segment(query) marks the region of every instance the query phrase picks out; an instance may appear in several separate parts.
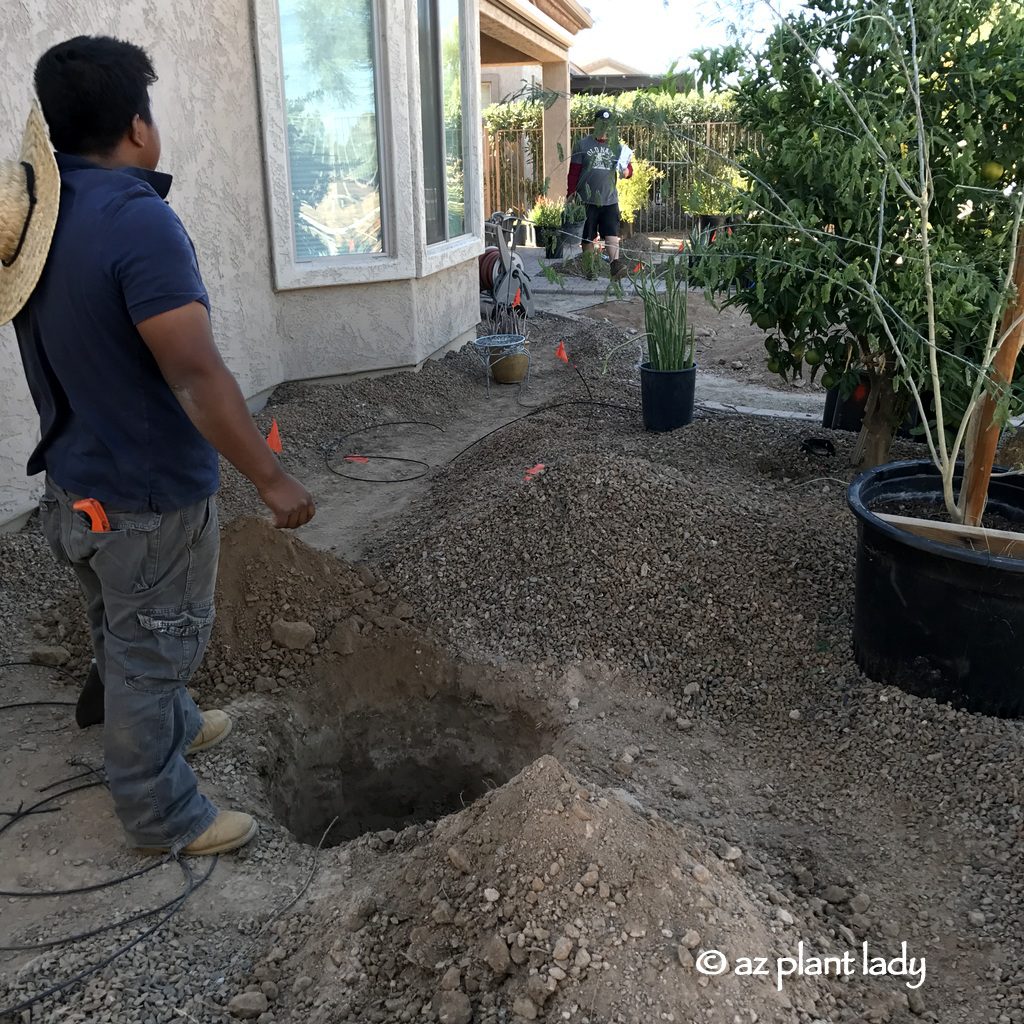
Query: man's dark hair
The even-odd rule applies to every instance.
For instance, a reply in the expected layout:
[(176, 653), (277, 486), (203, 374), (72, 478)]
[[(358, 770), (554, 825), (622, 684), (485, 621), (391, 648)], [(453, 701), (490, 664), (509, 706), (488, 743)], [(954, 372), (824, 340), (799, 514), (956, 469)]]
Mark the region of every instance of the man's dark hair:
[(112, 151), (130, 130), (136, 114), (148, 124), (153, 123), (148, 89), (157, 79), (151, 60), (142, 48), (130, 43), (105, 36), (79, 36), (50, 48), (39, 60), (35, 70), (35, 86), (54, 147), (59, 151), (73, 155), (106, 154)]

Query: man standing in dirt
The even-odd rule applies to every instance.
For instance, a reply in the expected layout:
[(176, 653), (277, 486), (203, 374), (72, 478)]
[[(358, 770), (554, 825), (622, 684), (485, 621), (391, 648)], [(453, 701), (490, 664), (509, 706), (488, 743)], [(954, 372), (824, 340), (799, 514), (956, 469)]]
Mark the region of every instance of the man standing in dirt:
[[(185, 687), (201, 662), (211, 633), (219, 541), (217, 513), (218, 451), (253, 483), (280, 528), (298, 528), (314, 516), (314, 502), (304, 486), (284, 472), (251, 418), (240, 389), (218, 353), (212, 334), (208, 299), (190, 238), (165, 200), (172, 178), (156, 171), (162, 147), (148, 92), (156, 77), (151, 61), (141, 48), (112, 38), (82, 36), (51, 48), (37, 63), (34, 82), (56, 154), (49, 204), (32, 183), (45, 179), (55, 158), (51, 150), (35, 158), (40, 175), (25, 171), (28, 218), (20, 235), (33, 242), (4, 263), (0, 291), (20, 274), (22, 291), (10, 308), (31, 393), (40, 417), (41, 439), (27, 466), (30, 474), (47, 473), (40, 522), (56, 558), (73, 568), (84, 591), (95, 657), (93, 689), (104, 697), (94, 712), (80, 703), (79, 724), (103, 720), (106, 776), (118, 815), (134, 845), (150, 851), (202, 855), (230, 851), (253, 839), (258, 825), (250, 815), (217, 809), (198, 790), (196, 778), (185, 758), (222, 740), (232, 725), (223, 711), (199, 712)], [(47, 224), (54, 236), (47, 252), (39, 233)]]
[(626, 179), (633, 175), (632, 151), (619, 141), (609, 142), (609, 135), (613, 125), (613, 114), (608, 108), (601, 108), (596, 112), (594, 131), (577, 142), (572, 153), (568, 178), (568, 195), (577, 195), (586, 204), (587, 214), (583, 237), (583, 253), (594, 253), (594, 241), (599, 234), (606, 244), (612, 278), (621, 279), (627, 271), (626, 262), (620, 258), (620, 218), (616, 185), (619, 175)]

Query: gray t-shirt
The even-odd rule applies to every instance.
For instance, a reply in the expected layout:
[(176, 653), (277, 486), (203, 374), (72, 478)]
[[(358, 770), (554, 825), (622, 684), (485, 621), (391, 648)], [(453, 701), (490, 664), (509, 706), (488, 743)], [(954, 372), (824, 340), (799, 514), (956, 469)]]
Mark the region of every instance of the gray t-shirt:
[(582, 166), (576, 188), (577, 194), (584, 203), (600, 206), (617, 205), (618, 199), (616, 187), (617, 177), (617, 168), (625, 148), (621, 143), (600, 142), (591, 134), (576, 142), (571, 161)]

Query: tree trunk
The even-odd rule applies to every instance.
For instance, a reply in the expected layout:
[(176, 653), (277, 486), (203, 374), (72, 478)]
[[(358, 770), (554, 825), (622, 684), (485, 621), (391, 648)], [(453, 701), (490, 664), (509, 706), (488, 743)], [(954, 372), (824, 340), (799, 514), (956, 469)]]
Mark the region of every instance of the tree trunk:
[(895, 434), (905, 417), (907, 405), (906, 398), (896, 394), (892, 377), (888, 374), (869, 371), (870, 389), (866, 404), (863, 423), (854, 452), (853, 463), (857, 470), (866, 470), (887, 462)]
[[(987, 502), (988, 491), (1002, 426), (997, 420), (998, 394), (986, 389), (968, 429), (965, 450), (965, 469), (963, 490), (964, 525), (980, 527)], [(1024, 323), (1016, 323), (1024, 313), (1024, 239), (1021, 239), (1015, 255), (1014, 277), (1015, 299), (1006, 309), (999, 330), (999, 337), (1005, 337), (995, 354), (992, 366), (992, 380), (997, 388), (1008, 386), (1013, 379), (1016, 363), (1024, 343)]]

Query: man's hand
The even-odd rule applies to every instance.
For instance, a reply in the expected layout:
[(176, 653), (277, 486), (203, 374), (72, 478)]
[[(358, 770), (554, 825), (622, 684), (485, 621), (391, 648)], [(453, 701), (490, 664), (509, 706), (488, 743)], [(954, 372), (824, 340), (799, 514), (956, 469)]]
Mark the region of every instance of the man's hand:
[(274, 525), (279, 529), (295, 529), (308, 523), (315, 515), (315, 504), (311, 495), (301, 483), (282, 470), (279, 477), (269, 485), (259, 490), (260, 497), (274, 516)]

